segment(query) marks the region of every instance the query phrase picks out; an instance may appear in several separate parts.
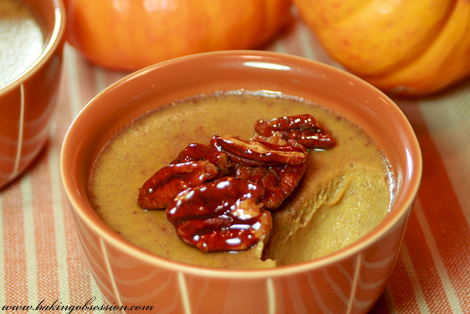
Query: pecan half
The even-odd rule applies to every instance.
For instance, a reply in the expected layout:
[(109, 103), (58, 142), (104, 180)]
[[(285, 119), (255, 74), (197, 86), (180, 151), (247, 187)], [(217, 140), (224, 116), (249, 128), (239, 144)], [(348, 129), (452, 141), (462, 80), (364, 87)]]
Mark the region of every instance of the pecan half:
[(275, 131), (271, 136), (267, 137), (261, 135), (257, 133), (250, 139), (256, 141), (261, 141), (279, 145), (281, 146), (285, 146), (288, 145), (287, 141), (282, 137), (279, 131)]
[(226, 136), (222, 137), (215, 135), (211, 141), (211, 145), (222, 151), (226, 151), (232, 165), (232, 170), (228, 173), (236, 178), (254, 181), (262, 184), (265, 189), (265, 194), (260, 201), (270, 210), (277, 208), (294, 190), (305, 173), (307, 153), (305, 147), (293, 140), (288, 140), (284, 146), (258, 140), (248, 141), (232, 136)]
[(226, 152), (229, 157), (230, 161), (248, 166), (263, 166), (289, 164), (296, 165), (305, 163), (306, 159), (306, 153), (302, 148), (291, 145), (287, 145), (283, 146), (267, 142), (255, 140), (251, 141), (245, 140), (238, 137), (229, 135), (221, 137), (222, 136), (215, 135), (211, 141), (211, 146), (216, 148), (217, 150)]
[(195, 143), (190, 144), (178, 154), (178, 156), (170, 163), (172, 164), (188, 162), (195, 161), (206, 160), (217, 166), (220, 170), (220, 175), (224, 175), (228, 170), (228, 159), (227, 154), (216, 149), (210, 146), (203, 144)]
[(172, 164), (162, 168), (144, 183), (139, 192), (138, 201), (141, 208), (148, 209), (164, 209), (170, 204), (179, 193), (189, 188), (217, 178), (220, 174), (220, 170), (210, 161), (200, 161)]
[(284, 200), (291, 194), (298, 185), (306, 170), (306, 163), (298, 165), (287, 165), (264, 167), (251, 167), (239, 165), (235, 165), (234, 170), (234, 175), (236, 178), (258, 182), (265, 188), (265, 194), (261, 200), (267, 210), (268, 209), (273, 210), (279, 207)]
[(184, 242), (199, 249), (203, 252), (226, 251), (237, 251), (246, 250), (260, 241), (267, 238), (272, 226), (272, 220), (270, 212), (263, 209), (263, 204), (259, 203), (259, 199), (264, 193), (264, 189), (260, 184), (231, 177), (223, 177), (214, 181), (191, 188), (179, 194), (166, 210), (167, 218), (175, 227), (179, 238)]
[(330, 135), (310, 114), (302, 114), (304, 115), (286, 116), (269, 120), (258, 120), (255, 124), (255, 131), (262, 136), (269, 137), (273, 135), (278, 131), (284, 139), (293, 139), (299, 142), (307, 148), (319, 148), (323, 149), (335, 147), (336, 143)]

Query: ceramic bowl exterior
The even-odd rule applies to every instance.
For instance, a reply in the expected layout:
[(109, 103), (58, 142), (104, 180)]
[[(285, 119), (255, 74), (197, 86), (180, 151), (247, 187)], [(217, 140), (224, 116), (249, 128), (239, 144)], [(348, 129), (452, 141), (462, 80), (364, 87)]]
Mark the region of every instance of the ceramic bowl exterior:
[[(129, 313), (132, 306), (150, 305), (159, 313), (367, 313), (382, 292), (391, 273), (400, 249), (408, 218), (420, 182), (422, 167), (420, 150), (415, 136), (405, 116), (391, 100), (379, 91), (356, 77), (329, 66), (294, 56), (258, 51), (227, 51), (188, 56), (155, 65), (135, 73), (119, 81), (95, 97), (83, 110), (71, 126), (65, 139), (61, 155), (61, 175), (79, 238), (93, 275), (102, 292), (111, 303), (118, 306), (126, 306)], [(198, 267), (161, 258), (126, 241), (108, 227), (94, 212), (86, 196), (86, 178), (92, 162), (100, 149), (114, 133), (134, 119), (152, 109), (156, 101), (160, 106), (181, 98), (220, 91), (241, 89), (251, 91), (264, 90), (298, 96), (330, 108), (355, 122), (371, 135), (390, 160), (397, 185), (395, 201), (390, 212), (378, 226), (361, 239), (334, 254), (304, 263), (262, 270), (227, 270)]]
[(63, 49), (65, 38), (65, 9), (61, 0), (23, 0), (38, 14), (42, 21), (45, 37), (45, 47), (42, 53), (35, 62), (18, 77), (0, 89), (0, 189), (19, 176), (37, 156), (47, 140), (51, 115), (55, 105), (57, 92), (60, 79)]

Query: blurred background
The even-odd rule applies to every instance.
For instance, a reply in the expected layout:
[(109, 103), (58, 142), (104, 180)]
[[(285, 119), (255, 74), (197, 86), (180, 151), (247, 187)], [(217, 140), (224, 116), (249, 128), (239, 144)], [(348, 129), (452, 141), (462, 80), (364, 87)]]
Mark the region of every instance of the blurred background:
[[(70, 124), (87, 102), (109, 85), (141, 67), (182, 55), (210, 50), (231, 49), (259, 49), (295, 55), (318, 61), (352, 72), (384, 90), (401, 108), (416, 132), (423, 154), (424, 171), (420, 190), (410, 218), (402, 249), (391, 278), (371, 313), (470, 313), (470, 127), (470, 2), (464, 0), (424, 1), (379, 1), (299, 0), (293, 5), (288, 1), (208, 1), (162, 0), (158, 1), (92, 0), (66, 0), (68, 41), (65, 45), (61, 80), (47, 142), (37, 158), (24, 174), (0, 191), (0, 304), (37, 304), (44, 299), (50, 304), (57, 299), (64, 304), (83, 304), (94, 296), (98, 305), (106, 302), (92, 278), (78, 243), (60, 180), (59, 157), (62, 142)], [(146, 11), (162, 17), (147, 20)], [(302, 303), (297, 308), (302, 313)]]

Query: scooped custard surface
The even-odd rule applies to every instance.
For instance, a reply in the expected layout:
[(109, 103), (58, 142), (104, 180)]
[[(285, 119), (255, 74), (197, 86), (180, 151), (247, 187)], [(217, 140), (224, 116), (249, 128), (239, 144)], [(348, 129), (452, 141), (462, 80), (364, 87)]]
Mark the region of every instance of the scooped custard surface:
[[(88, 186), (89, 198), (96, 212), (113, 230), (132, 243), (158, 255), (177, 261), (203, 266), (227, 268), (266, 268), (306, 261), (334, 252), (353, 242), (374, 228), (388, 213), (391, 201), (389, 168), (385, 158), (368, 135), (348, 120), (327, 109), (292, 97), (266, 96), (235, 92), (190, 98), (162, 107), (135, 121), (123, 129), (105, 146), (93, 165)], [(208, 144), (215, 133), (219, 135), (236, 135), (247, 140), (255, 136), (254, 123), (258, 120), (309, 113), (327, 129), (336, 140), (336, 147), (325, 150), (309, 149), (305, 174), (292, 194), (272, 213), (273, 227), (269, 237), (246, 251), (204, 253), (182, 242), (176, 234), (175, 228), (167, 219), (165, 210), (144, 210), (138, 205), (137, 196), (143, 183), (157, 171), (166, 166), (190, 143)]]

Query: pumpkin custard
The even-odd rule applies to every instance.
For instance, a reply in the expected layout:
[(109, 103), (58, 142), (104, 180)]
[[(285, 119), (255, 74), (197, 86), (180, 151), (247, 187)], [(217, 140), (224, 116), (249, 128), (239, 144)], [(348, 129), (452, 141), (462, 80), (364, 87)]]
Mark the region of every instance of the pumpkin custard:
[(34, 11), (25, 3), (21, 0), (0, 0), (0, 88), (8, 84), (19, 76), (30, 66), (31, 66), (40, 55), (44, 49), (45, 40), (40, 19)]
[[(100, 218), (125, 239), (155, 254), (177, 261), (203, 266), (225, 268), (267, 268), (306, 261), (332, 253), (357, 240), (376, 226), (387, 214), (392, 202), (392, 182), (387, 160), (372, 140), (365, 132), (345, 118), (320, 106), (292, 97), (257, 93), (231, 92), (191, 98), (179, 101), (160, 108), (134, 121), (115, 135), (102, 150), (95, 161), (89, 177), (88, 193), (91, 204)], [(265, 234), (251, 247), (242, 251), (204, 252), (183, 242), (178, 236), (165, 209), (142, 209), (138, 202), (143, 184), (159, 170), (167, 166), (191, 143), (199, 143), (207, 145), (216, 138), (231, 135), (247, 140), (255, 136), (254, 124), (261, 119), (269, 120), (280, 117), (310, 115), (331, 133), (335, 143), (333, 148), (303, 150), (306, 157), (303, 175), (292, 193), (275, 209), (269, 209), (269, 205), (256, 205), (264, 211), (263, 219), (269, 218), (270, 231)], [(186, 190), (177, 196), (181, 200), (184, 193), (189, 200)]]

